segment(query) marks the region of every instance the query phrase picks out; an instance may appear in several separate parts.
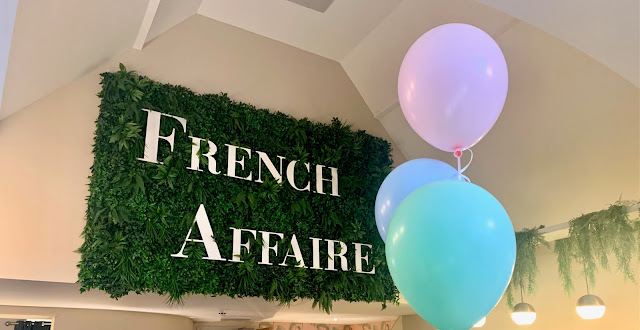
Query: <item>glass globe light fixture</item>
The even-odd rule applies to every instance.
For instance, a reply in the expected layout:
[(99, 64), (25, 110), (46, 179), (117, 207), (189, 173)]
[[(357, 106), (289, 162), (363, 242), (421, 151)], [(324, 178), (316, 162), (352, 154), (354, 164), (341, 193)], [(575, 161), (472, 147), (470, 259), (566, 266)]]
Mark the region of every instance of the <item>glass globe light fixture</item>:
[(602, 317), (605, 313), (606, 307), (602, 299), (594, 295), (588, 294), (579, 298), (579, 299), (576, 305), (576, 310), (579, 316), (584, 319), (588, 320), (593, 319), (598, 319)]
[(536, 312), (534, 308), (530, 304), (523, 302), (523, 295), (524, 287), (520, 284), (520, 290), (521, 302), (515, 305), (511, 314), (512, 320), (518, 325), (529, 325), (533, 323), (536, 319)]
[(519, 325), (529, 325), (534, 322), (536, 318), (536, 314), (535, 309), (531, 305), (527, 303), (521, 302), (514, 306), (513, 312), (511, 313), (511, 317), (514, 322)]
[(486, 321), (486, 316), (485, 316), (473, 325), (473, 328), (479, 328), (485, 325)]
[(606, 308), (604, 303), (602, 299), (597, 296), (590, 294), (589, 285), (589, 280), (587, 274), (586, 264), (584, 265), (585, 273), (585, 282), (587, 291), (587, 295), (580, 297), (576, 305), (576, 311), (580, 317), (586, 320), (594, 319), (598, 319), (604, 316)]

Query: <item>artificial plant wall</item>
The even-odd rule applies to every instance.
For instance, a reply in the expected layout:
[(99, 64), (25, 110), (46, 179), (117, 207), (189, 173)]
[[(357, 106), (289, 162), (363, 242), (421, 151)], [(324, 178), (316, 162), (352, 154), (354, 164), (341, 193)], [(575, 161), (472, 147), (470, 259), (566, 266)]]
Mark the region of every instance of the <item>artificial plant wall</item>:
[[(329, 312), (333, 300), (376, 302), (397, 302), (398, 294), (386, 266), (384, 245), (376, 229), (373, 208), (377, 190), (390, 168), (390, 144), (384, 140), (350, 128), (336, 119), (329, 124), (318, 123), (232, 101), (225, 95), (197, 95), (187, 88), (154, 82), (122, 67), (119, 72), (102, 74), (101, 101), (93, 151), (95, 156), (90, 179), (88, 204), (81, 256), (79, 278), (83, 290), (98, 288), (117, 298), (132, 293), (152, 292), (168, 295), (170, 300), (177, 301), (189, 294), (261, 297), (286, 303), (302, 298), (312, 299), (321, 308)], [(268, 266), (257, 264), (261, 241), (253, 240), (250, 251), (242, 254), (243, 263), (230, 263), (202, 260), (205, 253), (204, 244), (187, 243), (185, 251), (189, 258), (170, 257), (179, 251), (200, 204), (205, 205), (221, 255), (231, 257), (232, 227), (284, 233), (285, 239), (279, 242), (278, 255), (284, 255), (290, 245), (286, 238), (297, 234), (303, 257), (312, 256), (311, 243), (305, 238), (316, 237), (339, 240), (349, 245), (353, 242), (371, 243), (369, 266), (375, 266), (375, 275), (291, 267)], [(188, 170), (192, 147), (190, 138), (179, 138), (180, 134), (205, 138), (221, 146), (231, 144), (287, 158), (339, 168), (340, 197), (299, 191), (270, 179), (262, 184), (209, 173)], [(187, 132), (183, 134), (177, 121), (161, 121), (160, 134), (167, 137), (176, 128), (174, 151), (170, 150), (168, 143), (159, 143), (159, 165), (138, 160), (143, 154), (147, 112), (141, 109), (148, 109), (184, 118), (188, 121)], [(257, 170), (257, 162), (247, 162), (245, 171)], [(296, 177), (308, 175), (300, 165), (296, 170)], [(226, 155), (220, 153), (219, 166), (226, 164)], [(326, 249), (321, 249), (323, 263), (327, 259)], [(352, 247), (347, 254), (349, 261), (354, 259)], [(200, 157), (202, 166), (206, 167), (207, 157)], [(208, 151), (203, 142), (200, 154)]]

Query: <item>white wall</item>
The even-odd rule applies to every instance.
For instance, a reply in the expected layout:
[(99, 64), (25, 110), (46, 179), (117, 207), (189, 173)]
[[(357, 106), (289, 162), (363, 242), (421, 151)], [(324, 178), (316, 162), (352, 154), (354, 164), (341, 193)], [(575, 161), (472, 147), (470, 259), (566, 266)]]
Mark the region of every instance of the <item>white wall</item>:
[(14, 25), (15, 21), (18, 0), (4, 0), (0, 2), (0, 114), (2, 110), (2, 104), (4, 85), (7, 70), (9, 55), (9, 51), (10, 51)]
[[(0, 267), (0, 278), (66, 282), (76, 282), (79, 255), (73, 252), (83, 243), (80, 236), (84, 225), (88, 177), (93, 159), (91, 147), (100, 100), (96, 96), (100, 89), (99, 72), (116, 69), (121, 61), (129, 68), (158, 81), (187, 86), (198, 92), (227, 92), (231, 98), (293, 115), (327, 123), (333, 117), (339, 117), (357, 129), (366, 129), (369, 133), (390, 139), (382, 125), (375, 119), (339, 63), (200, 16), (193, 16), (152, 41), (141, 51), (128, 51), (88, 74), (0, 122), (0, 218), (3, 230), (0, 251), (11, 251), (0, 255), (0, 264), (12, 267)], [(396, 160), (402, 162), (404, 157), (396, 152)]]
[(18, 2), (17, 12), (7, 74), (5, 90), (0, 120), (29, 105), (91, 71), (105, 61), (132, 47), (148, 4), (149, 0), (57, 0), (53, 1), (23, 0)]
[[(193, 323), (189, 318), (178, 316), (159, 314), (116, 311), (81, 309), (47, 308), (24, 307), (18, 306), (0, 306), (0, 315), (9, 319), (8, 315), (14, 315), (21, 319), (30, 316), (40, 318), (44, 316), (50, 317), (54, 320), (52, 330), (113, 330), (124, 329), (147, 330), (193, 330)], [(0, 326), (1, 330), (4, 326), (4, 322)]]
[[(405, 317), (404, 316), (400, 316), (396, 321), (392, 329), (393, 330), (403, 330), (404, 328), (404, 323), (403, 321)], [(408, 327), (407, 329), (409, 329)]]

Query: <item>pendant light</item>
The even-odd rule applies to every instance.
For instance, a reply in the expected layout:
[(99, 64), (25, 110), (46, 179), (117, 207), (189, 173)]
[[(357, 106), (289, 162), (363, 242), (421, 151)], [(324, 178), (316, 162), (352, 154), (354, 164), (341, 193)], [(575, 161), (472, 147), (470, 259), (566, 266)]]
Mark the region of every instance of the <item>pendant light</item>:
[(486, 321), (486, 316), (485, 316), (473, 325), (473, 328), (479, 328), (485, 325)]
[(576, 311), (580, 317), (587, 320), (594, 319), (598, 319), (602, 317), (605, 313), (606, 307), (602, 299), (595, 295), (591, 295), (589, 291), (589, 285), (588, 280), (586, 274), (586, 265), (585, 267), (585, 280), (587, 291), (587, 295), (580, 297), (576, 305)]
[(529, 304), (523, 302), (523, 289), (521, 285), (521, 303), (516, 304), (513, 309), (511, 316), (512, 320), (518, 325), (529, 325), (533, 323), (536, 319), (536, 312), (534, 308)]

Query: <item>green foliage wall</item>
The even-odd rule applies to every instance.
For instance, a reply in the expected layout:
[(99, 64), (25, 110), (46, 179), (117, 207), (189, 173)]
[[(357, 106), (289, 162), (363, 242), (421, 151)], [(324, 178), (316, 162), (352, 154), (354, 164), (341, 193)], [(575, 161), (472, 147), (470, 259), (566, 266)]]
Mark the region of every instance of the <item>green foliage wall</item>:
[[(189, 294), (261, 297), (286, 303), (302, 298), (312, 299), (323, 310), (330, 311), (332, 300), (377, 302), (397, 302), (398, 294), (386, 266), (384, 245), (376, 230), (373, 207), (377, 190), (391, 168), (390, 143), (361, 131), (354, 131), (336, 119), (329, 124), (321, 124), (304, 119), (298, 120), (279, 112), (271, 112), (233, 101), (225, 95), (198, 95), (183, 87), (158, 83), (128, 71), (122, 66), (119, 72), (102, 74), (101, 102), (93, 150), (95, 157), (90, 181), (84, 243), (80, 249), (79, 280), (83, 290), (98, 288), (117, 298), (132, 293), (152, 292), (168, 295), (170, 300), (177, 301)], [(202, 244), (188, 243), (185, 252), (190, 258), (174, 258), (169, 256), (179, 251), (200, 204), (205, 205), (222, 257), (231, 258), (232, 227), (284, 233), (286, 239), (279, 242), (279, 256), (284, 255), (289, 246), (286, 238), (296, 234), (306, 263), (312, 254), (310, 237), (340, 240), (350, 246), (347, 256), (353, 269), (353, 242), (373, 244), (369, 262), (377, 267), (375, 275), (262, 265), (258, 265), (260, 241), (253, 241), (251, 252), (243, 254), (244, 263), (219, 262), (200, 259), (206, 254)], [(226, 162), (225, 143), (265, 152), (273, 158), (278, 154), (289, 160), (297, 160), (339, 168), (340, 197), (297, 191), (286, 184), (280, 186), (273, 178), (262, 184), (188, 169), (192, 146), (188, 135), (211, 140), (218, 146), (218, 167), (224, 169)], [(183, 134), (179, 122), (172, 120), (162, 120), (160, 134), (167, 136), (174, 127), (176, 131), (174, 151), (170, 152), (168, 143), (161, 141), (158, 158), (165, 164), (159, 165), (136, 160), (143, 155), (146, 114), (143, 108), (187, 118), (187, 134)], [(246, 170), (257, 171), (257, 162), (248, 161)], [(296, 177), (308, 175), (303, 166), (298, 166)], [(321, 248), (321, 259), (326, 266), (326, 248)], [(201, 168), (207, 160), (202, 156)]]

